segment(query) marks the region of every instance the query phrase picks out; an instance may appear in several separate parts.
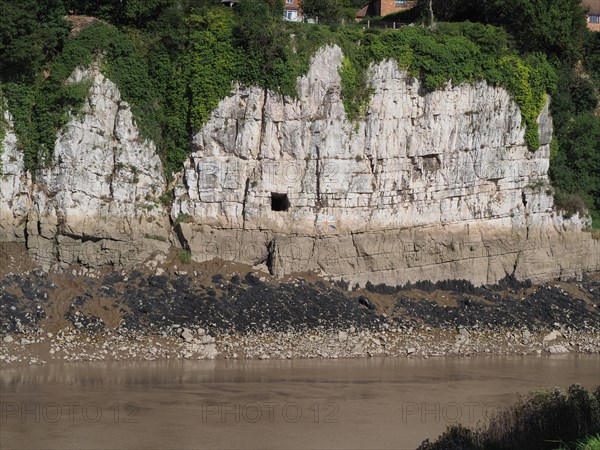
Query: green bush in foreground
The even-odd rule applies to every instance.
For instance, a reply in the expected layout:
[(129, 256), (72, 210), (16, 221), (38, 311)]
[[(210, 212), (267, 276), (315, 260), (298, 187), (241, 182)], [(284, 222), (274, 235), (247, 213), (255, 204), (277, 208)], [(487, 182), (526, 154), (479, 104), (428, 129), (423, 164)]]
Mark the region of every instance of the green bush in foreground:
[(573, 445), (564, 447), (562, 445), (559, 450), (600, 450), (600, 434), (584, 438), (578, 441)]
[(463, 450), (496, 449), (526, 450), (531, 449), (554, 449), (566, 443), (567, 448), (575, 448), (583, 442), (593, 445), (598, 441), (596, 434), (600, 432), (600, 385), (591, 393), (577, 385), (573, 385), (565, 392), (555, 389), (548, 389), (535, 392), (512, 408), (502, 411), (490, 420), (487, 426), (474, 430), (459, 425), (450, 427), (434, 443), (427, 440), (422, 443), (418, 450), (436, 450), (459, 449)]

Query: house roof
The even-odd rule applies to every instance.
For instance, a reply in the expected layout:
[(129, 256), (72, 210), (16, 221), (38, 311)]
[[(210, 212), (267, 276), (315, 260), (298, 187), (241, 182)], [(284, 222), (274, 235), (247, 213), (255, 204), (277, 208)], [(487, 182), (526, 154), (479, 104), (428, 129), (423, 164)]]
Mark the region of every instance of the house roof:
[(589, 9), (589, 12), (593, 14), (600, 14), (600, 0), (581, 0), (581, 4), (584, 9)]
[(358, 19), (362, 19), (368, 16), (374, 16), (378, 15), (376, 11), (376, 6), (377, 0), (372, 0), (355, 14), (355, 18)]
[(368, 9), (369, 9), (369, 5), (368, 5), (366, 6), (365, 6), (356, 13), (355, 17), (358, 18), (362, 19), (362, 18), (366, 17)]

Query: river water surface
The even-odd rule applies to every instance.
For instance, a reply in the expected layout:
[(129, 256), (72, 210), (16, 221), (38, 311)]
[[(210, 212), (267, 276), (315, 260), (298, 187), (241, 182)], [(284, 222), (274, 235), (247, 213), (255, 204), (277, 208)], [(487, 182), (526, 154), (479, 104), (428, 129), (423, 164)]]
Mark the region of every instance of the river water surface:
[(65, 364), (9, 368), (3, 367), (0, 374), (0, 448), (64, 448), (91, 449), (142, 448), (149, 449), (226, 448), (414, 448), (426, 438), (435, 438), (449, 424), (458, 422), (472, 426), (501, 407), (511, 406), (523, 394), (540, 387), (565, 387), (576, 382), (590, 388), (600, 384), (600, 355), (573, 356), (462, 358), (257, 361), (135, 362)]

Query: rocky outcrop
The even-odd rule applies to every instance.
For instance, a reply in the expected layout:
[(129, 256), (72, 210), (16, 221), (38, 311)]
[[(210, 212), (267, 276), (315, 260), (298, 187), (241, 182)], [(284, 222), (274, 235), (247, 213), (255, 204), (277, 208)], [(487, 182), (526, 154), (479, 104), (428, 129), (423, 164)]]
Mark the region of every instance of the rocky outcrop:
[(575, 217), (567, 221), (555, 212), (547, 176), (552, 125), (547, 106), (538, 119), (542, 146), (534, 153), (526, 149), (520, 109), (505, 90), (483, 83), (447, 87), (430, 94), (392, 60), (371, 67), (369, 76), (373, 93), (365, 117), (353, 123), (347, 119), (342, 102), (339, 69), (343, 55), (338, 47), (326, 47), (315, 56), (307, 75), (298, 80), (298, 99), (292, 99), (255, 87), (236, 86), (231, 96), (222, 101), (204, 128), (194, 138), (194, 150), (176, 184), (172, 219), (179, 222), (179, 236), (198, 261), (216, 257), (255, 264), (265, 262), (278, 275), (311, 270), (361, 283), (368, 281), (398, 284), (425, 279), (467, 278), (477, 283), (493, 283), (508, 275), (536, 280), (580, 275), (583, 271), (600, 269), (600, 244), (584, 231), (585, 220)]
[[(169, 247), (170, 225), (167, 214), (159, 199), (166, 189), (162, 166), (153, 144), (141, 138), (134, 122), (130, 108), (121, 98), (116, 85), (102, 75), (97, 66), (85, 69), (78, 68), (67, 81), (73, 83), (86, 82), (91, 84), (90, 93), (81, 111), (71, 119), (57, 138), (52, 160), (46, 169), (37, 172), (35, 184), (27, 184), (29, 177), (24, 175), (22, 159), (14, 149), (14, 134), (7, 134), (3, 158), (14, 162), (4, 166), (10, 189), (2, 189), (2, 212), (14, 215), (15, 220), (8, 221), (9, 231), (18, 239), (26, 238), (27, 247), (36, 259), (46, 265), (79, 263), (94, 267), (109, 265), (118, 267), (127, 266), (143, 261), (155, 250), (166, 251)], [(15, 204), (15, 196), (20, 194), (22, 200)]]
[(12, 118), (8, 111), (4, 111), (0, 126), (4, 127), (4, 138), (0, 145), (0, 242), (25, 242), (25, 225), (28, 212), (31, 206), (31, 178), (24, 169), (23, 153), (17, 149), (17, 139), (13, 129), (13, 123)]
[(0, 242), (24, 242), (37, 260), (45, 264), (128, 267), (147, 259), (152, 253), (169, 249), (172, 232), (197, 262), (218, 258), (266, 266), (278, 276), (310, 270), (355, 282), (402, 284), (419, 280), (468, 279), (476, 283), (494, 283), (508, 275), (533, 280), (580, 276), (583, 272), (600, 270), (600, 243), (585, 231), (586, 219), (575, 216), (567, 221), (555, 210), (547, 177), (552, 126), (547, 106), (538, 117), (541, 146), (535, 153), (527, 150), (519, 107), (505, 90), (482, 82), (470, 85), (449, 86), (431, 93), (390, 60), (370, 67), (369, 78), (373, 92), (365, 116), (354, 122), (347, 119), (342, 101), (339, 69), (343, 56), (339, 47), (331, 46), (318, 51), (306, 75), (297, 80), (298, 97), (293, 99), (256, 87), (237, 86), (212, 114), (210, 120), (193, 138), (193, 152), (175, 179), (173, 208), (168, 212), (159, 200), (167, 188), (155, 146), (140, 137), (131, 112), (115, 84), (103, 76), (97, 66), (77, 69), (67, 82), (87, 82), (91, 86), (88, 100), (58, 135), (51, 163), (36, 175), (35, 182), (26, 174), (8, 113), (3, 148), (0, 199)]

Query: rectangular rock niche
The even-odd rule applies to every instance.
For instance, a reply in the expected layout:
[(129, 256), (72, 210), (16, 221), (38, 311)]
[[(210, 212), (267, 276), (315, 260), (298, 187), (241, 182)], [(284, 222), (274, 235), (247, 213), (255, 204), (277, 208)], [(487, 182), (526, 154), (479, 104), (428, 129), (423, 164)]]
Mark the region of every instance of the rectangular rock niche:
[(287, 211), (290, 207), (290, 203), (287, 194), (283, 193), (271, 193), (271, 211)]

